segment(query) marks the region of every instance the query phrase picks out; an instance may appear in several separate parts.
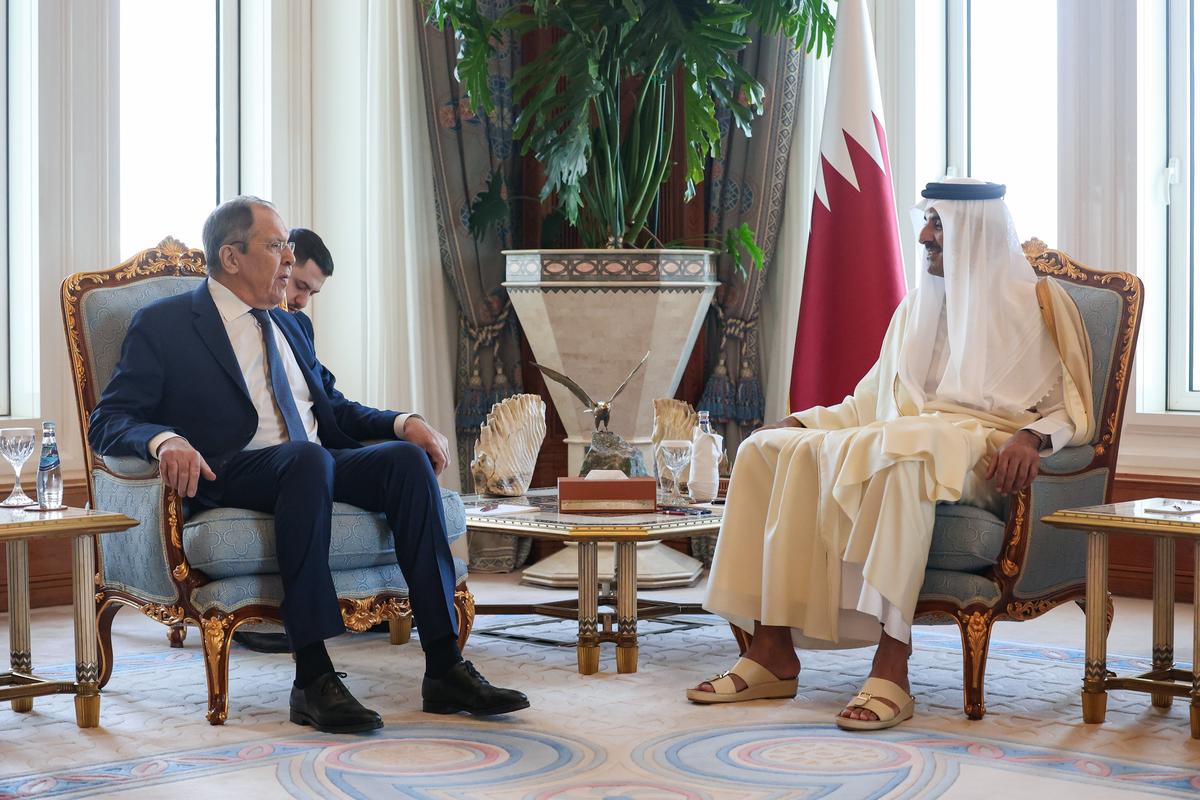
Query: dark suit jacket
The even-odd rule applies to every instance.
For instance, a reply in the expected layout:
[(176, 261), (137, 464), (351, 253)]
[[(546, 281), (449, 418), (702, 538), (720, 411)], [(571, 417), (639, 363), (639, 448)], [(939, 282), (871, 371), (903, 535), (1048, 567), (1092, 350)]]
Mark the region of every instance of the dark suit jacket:
[[(251, 442), (259, 421), (223, 323), (205, 283), (195, 290), (155, 302), (136, 312), (124, 341), (120, 360), (90, 419), (89, 441), (101, 455), (149, 458), (148, 443), (157, 434), (170, 430), (186, 438), (214, 470)], [(315, 354), (310, 323), (306, 326), (294, 315), (278, 308), (269, 312), (292, 348), (312, 395), (321, 444), (332, 449), (360, 447), (360, 440), (394, 439), (393, 422), (397, 412), (377, 410), (348, 400), (336, 389), (334, 376), (322, 367)]]

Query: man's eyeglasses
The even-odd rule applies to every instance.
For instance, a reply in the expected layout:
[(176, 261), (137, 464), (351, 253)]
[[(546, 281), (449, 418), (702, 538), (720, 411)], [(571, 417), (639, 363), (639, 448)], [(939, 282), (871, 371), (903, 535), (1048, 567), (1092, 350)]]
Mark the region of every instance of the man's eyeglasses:
[[(273, 240), (264, 243), (266, 247), (273, 255), (281, 255), (285, 248), (290, 252), (294, 253), (295, 247), (295, 243), (290, 241), (278, 240)], [(250, 244), (244, 240), (232, 240), (225, 243), (231, 245), (236, 244), (245, 245)]]

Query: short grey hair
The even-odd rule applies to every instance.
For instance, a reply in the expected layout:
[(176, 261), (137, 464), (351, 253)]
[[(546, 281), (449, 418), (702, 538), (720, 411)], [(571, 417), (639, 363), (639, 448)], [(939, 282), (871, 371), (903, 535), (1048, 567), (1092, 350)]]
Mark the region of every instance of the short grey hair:
[(202, 235), (206, 262), (210, 275), (221, 272), (220, 253), (221, 247), (232, 242), (241, 242), (240, 251), (246, 253), (246, 239), (253, 224), (253, 206), (261, 206), (274, 210), (273, 204), (256, 196), (248, 195), (240, 195), (222, 203), (210, 213), (204, 224)]

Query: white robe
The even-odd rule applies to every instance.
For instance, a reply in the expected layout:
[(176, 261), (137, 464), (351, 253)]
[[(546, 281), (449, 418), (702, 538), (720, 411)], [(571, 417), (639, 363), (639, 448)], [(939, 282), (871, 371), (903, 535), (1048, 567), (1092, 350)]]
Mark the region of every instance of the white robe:
[[(1027, 428), (1050, 434), (1053, 449), (1090, 432), (1089, 409), (1066, 366), (1060, 384), (1032, 411), (1013, 419), (930, 400), (918, 411), (897, 377), (898, 358), (911, 316), (913, 294), (898, 307), (885, 337), (879, 361), (840, 405), (810, 409), (794, 415), (805, 427), (762, 430), (744, 441), (736, 458), (704, 607), (751, 632), (754, 622), (791, 627), (800, 646), (845, 647), (877, 642), (881, 623), (888, 635), (907, 642), (928, 556), (936, 503), (964, 501), (998, 510), (999, 499), (983, 477), (989, 457), (1016, 430)], [(935, 386), (945, 365), (945, 348), (938, 342), (926, 386)]]

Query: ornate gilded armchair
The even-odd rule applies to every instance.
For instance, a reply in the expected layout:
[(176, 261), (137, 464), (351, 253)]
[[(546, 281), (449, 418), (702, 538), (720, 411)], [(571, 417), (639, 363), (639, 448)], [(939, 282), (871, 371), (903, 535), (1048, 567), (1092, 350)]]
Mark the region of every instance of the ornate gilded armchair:
[[(917, 624), (957, 624), (962, 638), (964, 678), (964, 710), (969, 719), (981, 719), (985, 713), (984, 680), (991, 628), (997, 620), (1030, 620), (1064, 602), (1084, 598), (1086, 543), (1084, 534), (1057, 530), (1039, 521), (1060, 508), (1101, 504), (1107, 501), (1115, 471), (1120, 430), (1142, 306), (1142, 284), (1133, 274), (1092, 270), (1035, 239), (1024, 244), (1025, 254), (1036, 272), (1060, 280), (1080, 311), (1093, 352), (1092, 385), (1096, 432), (1091, 443), (1067, 448), (1042, 461), (1038, 477), (1029, 488), (1011, 498), (1005, 519), (977, 507), (960, 504), (938, 505), (925, 577), (914, 616)], [(750, 637), (735, 626), (734, 634), (744, 654)]]
[(1093, 352), (1092, 390), (1097, 432), (1090, 443), (1064, 449), (1042, 461), (1038, 477), (1030, 488), (1010, 498), (1007, 520), (970, 506), (955, 504), (938, 506), (927, 570), (916, 610), (917, 623), (954, 622), (961, 632), (964, 663), (964, 710), (969, 719), (981, 719), (985, 713), (984, 678), (991, 628), (997, 620), (1031, 620), (1059, 604), (1084, 597), (1086, 536), (1055, 529), (1042, 523), (1041, 518), (1061, 508), (1101, 504), (1107, 501), (1115, 472), (1121, 425), (1142, 307), (1142, 284), (1133, 274), (1092, 270), (1034, 238), (1024, 245), (1025, 254), (1036, 272), (1060, 280), (1080, 311)]
[[(206, 274), (202, 252), (169, 238), (112, 269), (70, 275), (62, 285), (62, 306), (93, 507), (121, 511), (141, 523), (120, 537), (103, 537), (98, 549), (97, 608), (101, 658), (100, 686), (106, 685), (113, 668), (111, 628), (114, 615), (125, 604), (168, 626), (172, 646), (182, 646), (187, 624), (200, 627), (208, 689), (207, 719), (214, 725), (223, 723), (228, 714), (228, 669), (232, 634), (239, 626), (278, 623), (282, 589), (275, 560), (273, 519), (267, 514), (232, 508), (211, 509), (186, 519), (181, 499), (159, 481), (156, 465), (137, 459), (107, 459), (94, 454), (88, 444), (88, 417), (116, 365), (134, 311), (155, 300), (194, 289)], [(397, 565), (389, 531), (381, 516), (341, 503), (334, 504), (330, 564), (346, 627), (359, 632), (387, 619), (393, 645), (407, 642), (412, 627), (407, 585)], [(460, 647), (466, 644), (474, 618), (474, 600), (466, 584), (466, 564), (455, 558), (457, 589), (455, 595)], [(457, 493), (442, 492), (450, 540), (465, 534), (465, 511)]]

